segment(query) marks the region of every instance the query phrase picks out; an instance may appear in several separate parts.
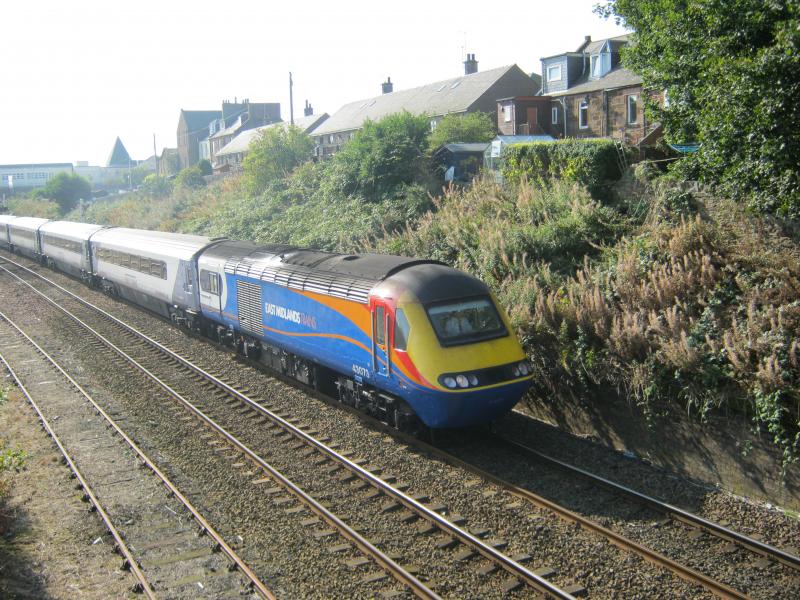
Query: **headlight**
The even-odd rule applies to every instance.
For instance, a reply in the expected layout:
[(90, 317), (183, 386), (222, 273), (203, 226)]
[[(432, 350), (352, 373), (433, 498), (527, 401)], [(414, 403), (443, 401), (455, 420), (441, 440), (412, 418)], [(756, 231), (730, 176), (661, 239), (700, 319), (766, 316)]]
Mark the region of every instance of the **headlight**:
[(478, 379), (476, 375), (472, 374), (471, 373), (468, 377), (469, 383), (471, 386), (477, 386), (478, 384)]
[(519, 366), (520, 373), (524, 376), (529, 374), (528, 373), (531, 371), (527, 362), (523, 361)]
[(456, 380), (452, 377), (447, 377), (443, 378), (443, 382), (445, 386), (451, 389), (455, 388), (457, 384)]
[(514, 377), (520, 377), (521, 375), (521, 371), (520, 366), (519, 364), (515, 364), (512, 369), (512, 373)]
[(469, 386), (469, 382), (467, 376), (462, 374), (460, 374), (456, 377), (456, 381), (459, 387), (463, 388), (467, 388)]

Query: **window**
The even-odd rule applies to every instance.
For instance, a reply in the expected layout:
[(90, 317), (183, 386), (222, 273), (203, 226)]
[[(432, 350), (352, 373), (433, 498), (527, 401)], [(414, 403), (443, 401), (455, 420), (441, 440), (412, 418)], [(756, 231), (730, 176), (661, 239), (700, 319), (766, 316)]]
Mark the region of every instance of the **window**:
[(507, 335), (506, 328), (489, 297), (479, 297), (461, 301), (430, 305), (426, 307), (429, 318), (442, 346), (448, 346), (472, 343)]
[(637, 123), (638, 117), (638, 99), (637, 95), (628, 95), (627, 98), (627, 124), (633, 124)]
[(81, 243), (77, 241), (67, 239), (50, 234), (42, 234), (42, 240), (45, 245), (63, 249), (70, 252), (81, 254)]
[(547, 81), (560, 81), (562, 78), (561, 65), (555, 65), (547, 67)]
[(436, 119), (431, 119), (430, 122), (430, 130), (431, 132), (435, 131), (438, 125), (438, 123)]
[(555, 107), (555, 106), (551, 108), (551, 123), (555, 125), (556, 124), (558, 124), (558, 107)]
[(200, 286), (202, 291), (220, 296), (220, 291), (219, 274), (206, 270), (200, 270)]
[(592, 55), (590, 61), (590, 70), (591, 76), (595, 77), (599, 77), (599, 65), (600, 67), (599, 55)]
[(512, 106), (510, 105), (506, 105), (503, 107), (504, 121), (507, 123), (511, 121), (512, 115)]
[(386, 331), (385, 306), (377, 306), (375, 314), (375, 340), (377, 344), (382, 346), (385, 345), (386, 339)]
[(96, 259), (112, 264), (140, 272), (144, 274), (166, 280), (167, 278), (167, 270), (166, 263), (163, 261), (126, 253), (97, 246), (94, 249)]
[(579, 109), (579, 128), (584, 129), (588, 128), (588, 101), (581, 101)]
[(394, 344), (395, 349), (404, 351), (407, 350), (408, 339), (410, 332), (410, 325), (402, 309), (397, 309), (395, 313), (395, 321)]

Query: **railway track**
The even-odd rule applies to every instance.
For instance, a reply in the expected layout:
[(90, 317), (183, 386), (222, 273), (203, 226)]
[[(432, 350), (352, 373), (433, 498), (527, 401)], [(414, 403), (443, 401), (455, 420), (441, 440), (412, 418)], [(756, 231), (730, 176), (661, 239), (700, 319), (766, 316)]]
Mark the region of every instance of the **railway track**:
[[(115, 354), (144, 375), (176, 402), (176, 406), (207, 426), (219, 439), (207, 439), (210, 445), (225, 444), (267, 476), (255, 479), (253, 483), (277, 485), (264, 490), (288, 512), (302, 518), (306, 508), (316, 516), (303, 520), (321, 540), (338, 534), (347, 543), (329, 546), (330, 553), (347, 552), (351, 543), (364, 555), (345, 561), (353, 569), (373, 562), (381, 571), (365, 573), (362, 580), (368, 583), (383, 581), (388, 573), (419, 597), (439, 597), (413, 574), (423, 572), (426, 580), (436, 583), (438, 574), (445, 570), (454, 570), (464, 575), (471, 572), (477, 594), (504, 595), (526, 588), (558, 598), (570, 598), (583, 587), (574, 583), (561, 588), (524, 564), (531, 558), (523, 554), (511, 556), (503, 552), (508, 542), (498, 538), (481, 539), (489, 533), (482, 529), (470, 530), (462, 525), (465, 520), (457, 515), (446, 516), (447, 507), (430, 502), (425, 495), (408, 493), (409, 485), (398, 481), (376, 465), (367, 465), (350, 451), (340, 451), (325, 438), (316, 439), (310, 426), (295, 425), (287, 417), (276, 413), (155, 341), (49, 280), (43, 280), (96, 317), (100, 314), (106, 325), (116, 329), (124, 343), (114, 343), (90, 325), (8, 269), (2, 268), (6, 273), (45, 299)], [(391, 555), (382, 552), (352, 527), (271, 465), (262, 455), (275, 454), (275, 440), (282, 441), (281, 447), (296, 461), (300, 457), (315, 464), (313, 477), (306, 476), (306, 485), (316, 487), (323, 496), (333, 487), (339, 488), (326, 503), (342, 502), (352, 505), (353, 493), (359, 493), (364, 507), (373, 510), (372, 524), (360, 526), (373, 531), (371, 535), (385, 539), (389, 533), (394, 534), (394, 540), (384, 542), (398, 549), (408, 547), (410, 538), (423, 547), (433, 563), (415, 564), (411, 556), (402, 567)], [(269, 432), (273, 440), (261, 453), (253, 450), (247, 440), (256, 422), (261, 433)], [(203, 384), (205, 392), (187, 400), (186, 382), (191, 379)], [(245, 418), (230, 419), (233, 402), (242, 403), (250, 414)], [(484, 561), (465, 572), (465, 561), (482, 556)], [(238, 460), (233, 467), (242, 468), (246, 464)], [(249, 420), (252, 414), (266, 421)], [(320, 518), (329, 529), (320, 529)], [(135, 347), (137, 357), (130, 356)], [(29, 274), (33, 272), (17, 264)], [(238, 428), (235, 434), (228, 429)]]
[[(175, 598), (193, 598), (253, 594), (245, 589), (251, 587), (262, 597), (274, 599), (270, 591), (141, 449), (120, 429), (118, 425), (66, 371), (16, 324), (0, 311), (0, 360), (37, 415), (43, 427), (62, 455), (86, 501), (90, 502), (115, 541), (115, 550), (123, 557), (123, 568), (130, 571), (137, 582), (131, 588), (151, 600), (163, 595)], [(219, 556), (220, 549), (230, 562)], [(230, 573), (238, 569), (242, 574)]]
[[(214, 377), (205, 380), (226, 394), (228, 401), (216, 406), (207, 406), (209, 412), (218, 411), (224, 412), (236, 406), (246, 407), (259, 421), (279, 437), (305, 444), (294, 449), (304, 453), (315, 454), (326, 460), (333, 473), (340, 473), (339, 478), (353, 482), (358, 481), (371, 486), (370, 493), (379, 492), (376, 497), (385, 499), (381, 506), (381, 512), (406, 514), (414, 512), (414, 502), (405, 503), (406, 497), (424, 507), (425, 503), (400, 489), (398, 495), (377, 483), (394, 477), (380, 476), (380, 470), (372, 465), (365, 465), (350, 453), (339, 454), (335, 445), (313, 438), (311, 426), (294, 422), (288, 415), (271, 412), (268, 406), (249, 397), (246, 390), (227, 390), (225, 383)], [(441, 450), (401, 435), (405, 442), (413, 444), (460, 468), (466, 469), (485, 480), (494, 483), (525, 501), (552, 511), (560, 517), (608, 539), (613, 543), (677, 574), (688, 581), (696, 582), (718, 596), (736, 598), (747, 597), (745, 593), (665, 556), (533, 493), (528, 490), (514, 485), (491, 473)], [(639, 502), (712, 535), (717, 535), (752, 552), (792, 569), (796, 567), (797, 557), (781, 550), (670, 506), (632, 490), (624, 491), (608, 480), (600, 480), (595, 477), (593, 485), (602, 485)], [(467, 547), (469, 537), (463, 538), (445, 524), (439, 527), (442, 542), (458, 549), (459, 562), (465, 563), (477, 555), (488, 556)], [(503, 582), (500, 589), (507, 593), (519, 588), (522, 578), (517, 570), (504, 568), (514, 577)], [(414, 519), (424, 519), (426, 523), (435, 523), (435, 516), (421, 512)], [(183, 364), (199, 377), (204, 377), (183, 359), (172, 357), (173, 361)], [(515, 452), (531, 457), (531, 449), (517, 445)], [(457, 516), (450, 520), (458, 531), (462, 519)], [(581, 593), (580, 586), (572, 585), (567, 591)], [(551, 464), (561, 469), (570, 467), (550, 460)], [(591, 473), (574, 471), (583, 477), (591, 477)], [(495, 440), (498, 445), (514, 442)], [(441, 512), (445, 512), (447, 507), (435, 506)], [(471, 535), (469, 528), (463, 527), (464, 532)], [(428, 506), (428, 512), (439, 514)], [(353, 463), (352, 467), (346, 466), (347, 461)], [(540, 456), (537, 460), (548, 460)]]

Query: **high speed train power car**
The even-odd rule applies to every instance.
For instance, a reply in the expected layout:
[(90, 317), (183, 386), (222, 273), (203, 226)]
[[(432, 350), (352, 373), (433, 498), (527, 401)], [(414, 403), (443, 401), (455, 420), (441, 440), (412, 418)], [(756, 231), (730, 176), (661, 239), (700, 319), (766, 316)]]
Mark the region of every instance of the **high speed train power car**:
[[(506, 316), (487, 286), (476, 278), (435, 261), (374, 254), (345, 255), (278, 245), (265, 245), (196, 236), (61, 222), (32, 223), (26, 220), (20, 224), (30, 229), (35, 224), (34, 255), (56, 267), (89, 280), (92, 284), (172, 319), (178, 324), (197, 329), (277, 371), (323, 391), (337, 395), (339, 399), (402, 429), (419, 421), (432, 429), (486, 424), (509, 411), (531, 385), (531, 368)], [(16, 218), (0, 219), (0, 233), (15, 251)]]

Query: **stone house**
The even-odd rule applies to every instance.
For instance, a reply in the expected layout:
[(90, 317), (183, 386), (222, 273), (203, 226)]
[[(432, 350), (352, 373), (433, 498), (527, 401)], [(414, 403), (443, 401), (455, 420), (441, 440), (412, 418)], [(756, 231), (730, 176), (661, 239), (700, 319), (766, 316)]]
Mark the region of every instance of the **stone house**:
[(361, 129), (366, 120), (376, 121), (391, 114), (407, 111), (416, 115), (429, 115), (432, 130), (444, 116), (450, 114), (464, 114), (479, 111), (493, 113), (497, 110), (497, 99), (513, 96), (533, 96), (539, 93), (541, 86), (538, 76), (526, 74), (515, 64), (478, 73), (478, 62), (473, 54), (469, 54), (464, 62), (465, 74), (459, 77), (436, 82), (410, 89), (395, 91), (390, 78), (382, 86), (382, 95), (357, 101), (345, 105), (311, 133), (316, 143), (316, 156), (325, 157), (336, 152)]
[(631, 145), (654, 142), (652, 133), (658, 129), (658, 123), (649, 123), (644, 113), (644, 95), (649, 94), (658, 101), (664, 100), (662, 94), (652, 94), (644, 90), (641, 77), (620, 65), (620, 51), (628, 42), (628, 35), (596, 41), (592, 41), (588, 35), (576, 51), (542, 58), (542, 94), (551, 100), (546, 132), (555, 137), (610, 137)]

